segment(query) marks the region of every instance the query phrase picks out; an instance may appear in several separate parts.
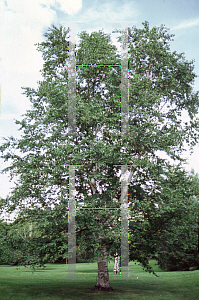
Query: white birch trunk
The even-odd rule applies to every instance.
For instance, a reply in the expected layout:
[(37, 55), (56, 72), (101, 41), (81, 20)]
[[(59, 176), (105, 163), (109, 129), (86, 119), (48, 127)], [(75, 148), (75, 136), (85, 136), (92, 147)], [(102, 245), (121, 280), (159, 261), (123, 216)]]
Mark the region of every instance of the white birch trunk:
[(120, 270), (119, 266), (120, 258), (118, 254), (116, 252), (116, 255), (114, 255), (115, 259), (115, 263), (113, 273), (114, 275), (119, 274)]

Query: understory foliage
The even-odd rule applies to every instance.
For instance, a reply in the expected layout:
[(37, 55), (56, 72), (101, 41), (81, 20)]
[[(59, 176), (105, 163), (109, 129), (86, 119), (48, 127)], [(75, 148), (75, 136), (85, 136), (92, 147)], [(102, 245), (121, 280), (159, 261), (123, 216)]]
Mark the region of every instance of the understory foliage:
[(25, 209), (21, 211), (15, 221), (9, 224), (4, 223), (4, 228), (6, 225), (6, 233), (5, 231), (0, 234), (1, 254), (1, 264), (6, 264), (27, 266), (28, 265), (34, 269), (37, 266), (42, 266), (46, 263), (53, 262), (60, 257), (66, 258), (67, 254), (67, 241), (66, 237), (68, 222), (68, 220), (60, 206), (59, 209), (50, 210), (50, 209), (43, 210), (39, 209)]
[[(106, 249), (108, 256), (120, 251), (121, 235), (120, 225), (121, 191), (121, 165), (128, 165), (128, 170), (125, 174), (129, 180), (128, 189), (129, 211), (129, 237), (130, 259), (140, 261), (146, 270), (151, 271), (148, 261), (149, 255), (162, 251), (159, 257), (164, 261), (163, 253), (175, 248), (177, 241), (172, 244), (171, 240), (175, 241), (176, 234), (186, 235), (181, 217), (189, 206), (189, 198), (195, 195), (195, 191), (189, 189), (189, 180), (181, 165), (183, 161), (182, 154), (187, 143), (190, 149), (198, 142), (199, 124), (197, 116), (199, 103), (198, 92), (194, 92), (193, 85), (195, 77), (193, 61), (187, 61), (183, 53), (171, 52), (170, 45), (173, 37), (164, 26), (150, 29), (147, 21), (141, 29), (134, 27), (128, 29), (129, 91), (129, 106), (128, 133), (121, 135), (121, 56), (116, 47), (112, 44), (110, 36), (102, 31), (90, 33), (82, 32), (78, 35), (80, 39), (76, 52), (76, 135), (69, 132), (68, 101), (68, 43), (70, 32), (63, 27), (52, 26), (45, 34), (45, 40), (36, 46), (43, 56), (44, 63), (42, 71), (43, 80), (38, 83), (38, 89), (23, 88), (32, 105), (31, 109), (27, 111), (22, 120), (16, 122), (20, 126), (21, 138), (17, 139), (13, 137), (8, 138), (0, 148), (4, 161), (9, 161), (11, 165), (3, 171), (9, 173), (12, 178), (18, 179), (15, 187), (7, 198), (1, 200), (2, 208), (12, 211), (29, 207), (27, 214), (29, 221), (36, 224), (42, 213), (42, 222), (35, 227), (35, 240), (33, 234), (28, 246), (36, 249), (36, 257), (44, 259), (41, 253), (43, 249), (52, 256), (58, 251), (59, 245), (65, 250), (67, 246), (61, 237), (62, 233), (67, 243), (67, 222), (62, 225), (62, 218), (55, 221), (54, 212), (61, 212), (61, 216), (67, 221), (68, 209), (69, 165), (76, 165), (76, 226), (77, 244), (87, 259), (102, 254), (101, 249)], [(160, 151), (178, 163), (173, 167), (169, 161), (160, 157)], [(118, 41), (122, 40), (123, 32), (116, 30)], [(183, 112), (187, 114), (187, 122), (183, 122), (181, 116)], [(164, 251), (161, 247), (162, 241), (168, 241)], [(52, 219), (52, 230), (50, 230), (48, 216)], [(49, 233), (43, 227), (47, 221)], [(193, 238), (196, 238), (194, 226)], [(175, 226), (179, 222), (178, 230)], [(51, 214), (45, 213), (52, 210)]]
[[(159, 242), (160, 244), (158, 252), (157, 250), (158, 258), (158, 263), (161, 268), (168, 271), (184, 271), (196, 269), (199, 269), (199, 179), (198, 174), (194, 174), (193, 169), (190, 175), (185, 177), (185, 181), (181, 180), (175, 184), (175, 188), (173, 192), (180, 191), (181, 197), (179, 194), (179, 201), (176, 201), (177, 205), (172, 218), (159, 232)], [(186, 193), (188, 195), (183, 199), (182, 193)], [(182, 203), (182, 205), (178, 204)]]

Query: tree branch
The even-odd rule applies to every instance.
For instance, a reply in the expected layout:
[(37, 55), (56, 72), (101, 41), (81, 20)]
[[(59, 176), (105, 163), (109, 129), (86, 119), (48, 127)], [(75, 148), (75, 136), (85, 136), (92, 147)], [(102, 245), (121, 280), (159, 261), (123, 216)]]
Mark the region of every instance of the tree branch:
[(87, 227), (83, 227), (83, 228), (76, 231), (74, 232), (76, 233), (83, 232), (81, 231), (88, 230), (88, 228)]

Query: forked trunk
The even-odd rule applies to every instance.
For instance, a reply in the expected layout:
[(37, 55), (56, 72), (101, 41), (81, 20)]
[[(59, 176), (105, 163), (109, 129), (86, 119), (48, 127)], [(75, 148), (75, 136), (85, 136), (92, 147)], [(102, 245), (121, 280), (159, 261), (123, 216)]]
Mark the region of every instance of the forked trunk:
[(108, 267), (108, 263), (105, 259), (107, 259), (108, 258), (106, 246), (102, 246), (101, 249), (101, 253), (103, 254), (104, 258), (104, 260), (101, 256), (99, 256), (97, 257), (98, 265), (98, 280), (96, 286), (95, 284), (95, 288), (96, 288), (101, 291), (106, 291), (113, 290), (113, 289), (110, 284), (109, 279)]

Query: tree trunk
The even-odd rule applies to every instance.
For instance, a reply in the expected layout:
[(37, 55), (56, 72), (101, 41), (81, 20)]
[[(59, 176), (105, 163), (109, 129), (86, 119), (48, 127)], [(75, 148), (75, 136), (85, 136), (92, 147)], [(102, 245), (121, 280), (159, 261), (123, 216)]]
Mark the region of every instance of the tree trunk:
[(114, 275), (119, 274), (120, 268), (119, 269), (119, 264), (120, 258), (118, 254), (117, 253), (114, 255), (115, 259), (115, 263), (113, 273)]
[[(105, 245), (100, 246), (100, 250), (103, 256), (103, 258), (99, 255), (97, 256), (98, 268), (98, 279), (94, 289), (96, 289), (96, 288), (100, 291), (107, 291), (112, 290), (114, 289), (110, 286), (108, 268), (108, 256), (107, 249)], [(96, 181), (96, 179), (92, 178), (91, 179), (89, 183), (91, 190), (92, 195), (95, 195), (97, 190)], [(99, 239), (101, 243), (104, 241), (104, 238), (100, 235), (99, 234)], [(95, 173), (97, 170), (97, 162), (93, 170)]]
[(95, 288), (96, 288), (101, 291), (106, 291), (113, 290), (113, 289), (110, 284), (109, 279), (108, 267), (108, 263), (107, 261), (103, 260), (105, 259), (108, 258), (106, 246), (102, 246), (101, 248), (101, 252), (105, 258), (103, 259), (100, 255), (97, 257), (98, 265), (98, 280), (96, 286), (95, 284)]

